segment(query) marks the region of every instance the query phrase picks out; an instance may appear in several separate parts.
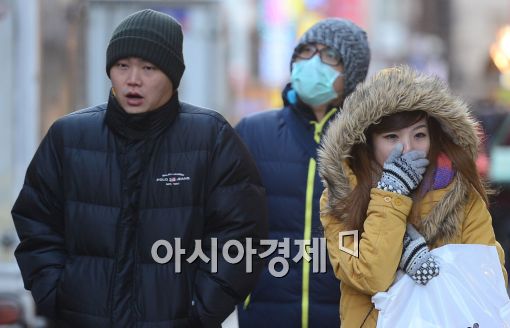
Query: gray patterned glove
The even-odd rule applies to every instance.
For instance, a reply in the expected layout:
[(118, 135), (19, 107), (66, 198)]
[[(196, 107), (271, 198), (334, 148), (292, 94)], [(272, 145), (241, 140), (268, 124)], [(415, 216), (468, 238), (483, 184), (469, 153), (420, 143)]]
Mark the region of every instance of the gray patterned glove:
[(417, 283), (425, 286), (431, 279), (439, 274), (439, 266), (434, 257), (430, 252), (425, 240), (423, 236), (416, 230), (412, 224), (407, 224), (406, 232), (404, 238), (404, 245), (403, 252), (399, 266), (404, 271)]
[(405, 195), (409, 195), (412, 191), (416, 189), (422, 179), (429, 161), (426, 158), (425, 152), (416, 150), (408, 152), (402, 155), (403, 148), (403, 144), (397, 144), (392, 151), (386, 160), (383, 166), (383, 174), (377, 186), (380, 189), (394, 192)]

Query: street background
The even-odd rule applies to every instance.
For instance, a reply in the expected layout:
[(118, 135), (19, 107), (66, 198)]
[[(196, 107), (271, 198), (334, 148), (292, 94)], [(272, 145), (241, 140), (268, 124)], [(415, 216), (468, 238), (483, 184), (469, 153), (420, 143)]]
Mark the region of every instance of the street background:
[[(21, 187), (26, 169), (42, 137), (57, 118), (78, 109), (105, 102), (109, 91), (109, 82), (105, 70), (105, 51), (113, 28), (128, 14), (144, 8), (150, 8), (171, 14), (182, 23), (184, 35), (184, 53), (186, 69), (179, 91), (181, 100), (216, 110), (225, 116), (233, 126), (244, 115), (281, 106), (280, 91), (289, 80), (290, 58), (298, 37), (315, 22), (325, 17), (336, 16), (351, 19), (367, 31), (372, 53), (369, 75), (385, 67), (405, 63), (423, 71), (436, 74), (449, 83), (454, 92), (463, 97), (483, 123), (486, 134), (485, 150), (487, 156), (480, 159), (480, 170), (490, 178), (500, 195), (492, 198), (492, 212), (497, 236), (508, 255), (510, 251), (510, 178), (504, 178), (505, 172), (510, 172), (510, 132), (510, 124), (502, 125), (510, 110), (510, 26), (510, 0), (202, 0), (158, 1), (34, 0), (0, 0), (0, 118), (0, 267), (15, 260), (12, 254), (17, 239), (9, 212)], [(498, 169), (503, 175), (491, 176), (492, 150), (501, 143)]]

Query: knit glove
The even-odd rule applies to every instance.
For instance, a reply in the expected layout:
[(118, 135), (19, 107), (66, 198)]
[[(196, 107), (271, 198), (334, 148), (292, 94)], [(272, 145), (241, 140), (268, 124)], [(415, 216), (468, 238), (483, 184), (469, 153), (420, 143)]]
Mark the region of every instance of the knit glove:
[(403, 252), (399, 266), (404, 271), (417, 283), (425, 286), (431, 279), (439, 274), (439, 266), (434, 257), (430, 252), (423, 236), (416, 230), (412, 224), (407, 224), (406, 232), (404, 238), (404, 243)]
[(383, 166), (383, 174), (377, 186), (380, 189), (394, 192), (405, 195), (409, 195), (414, 190), (415, 190), (423, 178), (423, 175), (429, 162), (426, 158), (425, 152), (416, 150), (408, 152), (402, 155), (403, 148), (403, 144), (397, 144), (392, 151), (386, 160)]

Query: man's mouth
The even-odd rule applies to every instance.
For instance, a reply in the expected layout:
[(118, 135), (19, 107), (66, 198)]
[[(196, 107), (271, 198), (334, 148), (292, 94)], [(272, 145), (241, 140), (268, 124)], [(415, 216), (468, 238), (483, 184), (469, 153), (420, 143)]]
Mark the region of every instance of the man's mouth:
[(128, 92), (126, 95), (127, 100), (127, 104), (131, 106), (140, 106), (143, 102), (144, 99), (143, 96), (138, 93), (134, 92)]

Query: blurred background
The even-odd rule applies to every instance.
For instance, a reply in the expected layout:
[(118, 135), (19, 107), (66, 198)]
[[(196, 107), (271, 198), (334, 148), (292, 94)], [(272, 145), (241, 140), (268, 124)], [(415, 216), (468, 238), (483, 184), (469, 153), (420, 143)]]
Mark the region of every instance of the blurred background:
[(234, 125), (240, 118), (251, 113), (281, 106), (280, 92), (289, 79), (290, 58), (298, 37), (315, 22), (325, 17), (336, 16), (351, 19), (367, 31), (372, 53), (369, 75), (384, 67), (405, 63), (425, 72), (433, 73), (448, 81), (453, 91), (467, 100), (485, 128), (486, 140), (479, 163), (480, 171), (488, 176), (500, 193), (494, 198), (491, 209), (498, 238), (509, 255), (510, 251), (510, 191), (510, 119), (506, 119), (510, 110), (510, 0), (197, 0), (153, 1), (73, 0), (0, 0), (0, 62), (2, 66), (0, 87), (0, 270), (14, 260), (12, 253), (17, 239), (9, 212), (22, 184), (26, 168), (42, 137), (57, 118), (70, 112), (106, 101), (110, 85), (105, 70), (105, 51), (113, 28), (128, 14), (144, 8), (150, 8), (173, 15), (183, 26), (186, 70), (179, 90), (181, 100), (219, 111)]

